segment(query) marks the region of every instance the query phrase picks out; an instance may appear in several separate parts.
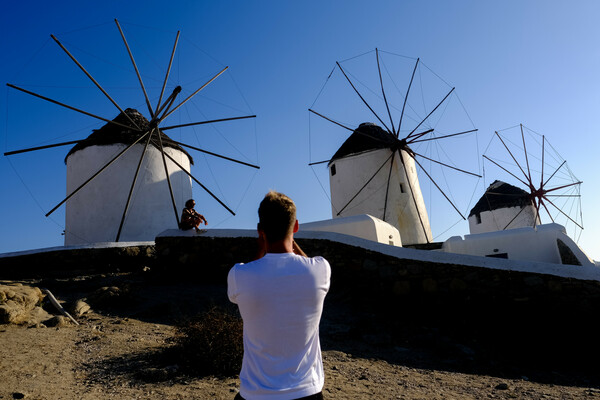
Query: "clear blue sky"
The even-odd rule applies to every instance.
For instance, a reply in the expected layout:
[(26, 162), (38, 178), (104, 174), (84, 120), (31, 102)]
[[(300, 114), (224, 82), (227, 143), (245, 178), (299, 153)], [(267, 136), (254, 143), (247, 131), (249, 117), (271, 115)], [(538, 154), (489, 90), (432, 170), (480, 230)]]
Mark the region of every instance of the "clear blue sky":
[[(325, 132), (316, 132), (308, 112), (336, 62), (377, 49), (418, 58), (453, 87), (477, 129), (480, 148), (486, 146), (494, 131), (521, 124), (546, 136), (583, 184), (581, 188), (584, 229), (578, 244), (592, 257), (600, 260), (600, 211), (595, 203), (600, 194), (597, 176), (600, 116), (600, 27), (597, 23), (600, 7), (597, 1), (560, 2), (556, 1), (374, 1), (310, 1), (210, 2), (173, 0), (169, 2), (148, 1), (58, 2), (10, 2), (0, 15), (1, 79), (111, 119), (118, 113), (49, 36), (55, 34), (123, 106), (145, 111), (143, 99), (113, 19), (120, 21), (153, 96), (157, 98), (176, 32), (182, 31), (169, 86), (181, 84), (189, 93), (226, 65), (231, 68), (171, 122), (256, 114), (257, 119), (211, 128), (172, 133), (175, 138), (260, 165), (259, 172), (236, 167), (195, 154), (197, 175), (225, 198), (238, 215), (230, 217), (195, 185), (194, 194), (213, 228), (254, 228), (258, 202), (269, 188), (286, 193), (297, 201), (300, 223), (331, 218), (330, 203), (315, 175), (321, 174), (307, 165), (314, 149), (309, 148), (309, 134), (331, 146)], [(68, 146), (52, 150), (0, 158), (1, 196), (0, 253), (62, 245), (64, 224), (64, 206), (48, 218), (43, 215), (66, 196), (64, 159)], [(2, 152), (43, 144), (83, 138), (103, 123), (2, 86), (0, 99)], [(434, 236), (443, 241), (449, 234), (468, 234), (467, 222), (459, 223), (443, 236), (438, 234), (455, 223), (443, 213), (434, 214)], [(487, 175), (476, 197), (495, 177)], [(330, 95), (341, 103), (347, 99), (335, 91)], [(409, 77), (398, 77), (400, 83)]]

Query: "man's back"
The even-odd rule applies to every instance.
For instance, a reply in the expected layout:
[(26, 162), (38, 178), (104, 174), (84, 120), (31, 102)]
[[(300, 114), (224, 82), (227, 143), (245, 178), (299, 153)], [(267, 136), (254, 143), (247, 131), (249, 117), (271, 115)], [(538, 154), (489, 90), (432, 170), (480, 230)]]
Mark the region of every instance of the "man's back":
[(244, 323), (244, 358), (240, 375), (242, 396), (248, 399), (263, 398), (291, 399), (310, 395), (321, 391), (324, 381), (318, 328), (325, 296), (329, 288), (331, 271), (328, 262), (321, 257), (308, 258), (290, 253), (269, 253), (259, 260), (246, 264), (236, 264), (231, 270), (228, 277), (228, 294), (231, 301), (238, 304)]

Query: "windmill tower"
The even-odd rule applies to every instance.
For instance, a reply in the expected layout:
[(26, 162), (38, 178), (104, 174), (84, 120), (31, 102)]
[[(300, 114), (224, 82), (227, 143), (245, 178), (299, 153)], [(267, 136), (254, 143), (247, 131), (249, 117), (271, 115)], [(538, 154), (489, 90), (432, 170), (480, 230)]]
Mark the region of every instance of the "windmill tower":
[[(109, 242), (114, 240), (121, 228), (120, 239), (124, 241), (151, 241), (161, 232), (169, 228), (177, 228), (167, 187), (167, 181), (160, 150), (154, 147), (148, 148), (138, 173), (139, 183), (131, 197), (125, 225), (120, 223), (136, 167), (145, 149), (144, 143), (136, 143), (133, 148), (94, 180), (93, 184), (87, 186), (66, 203), (65, 232), (65, 245), (76, 245), (94, 242)], [(64, 160), (67, 166), (67, 193), (73, 192), (98, 170), (111, 160), (113, 156), (137, 140), (141, 134), (137, 131), (112, 124), (106, 124), (71, 149)], [(192, 183), (190, 177), (171, 160), (167, 160), (167, 168), (170, 174), (170, 180), (178, 209), (182, 208), (186, 200), (192, 197)], [(193, 159), (182, 147), (176, 144), (164, 133), (159, 132), (165, 153), (175, 160), (189, 173)], [(137, 110), (126, 109), (125, 113), (141, 127), (147, 127), (149, 123)], [(128, 121), (124, 114), (120, 114), (112, 121), (126, 125)]]
[(192, 197), (192, 180), (232, 215), (236, 215), (227, 205), (201, 182), (191, 174), (190, 170), (193, 160), (183, 147), (231, 162), (258, 169), (258, 166), (197, 147), (173, 140), (162, 132), (168, 130), (256, 117), (251, 115), (200, 121), (167, 126), (162, 126), (165, 120), (228, 69), (226, 66), (183, 100), (175, 103), (183, 87), (175, 86), (170, 95), (164, 96), (180, 33), (177, 33), (158, 100), (153, 107), (132, 53), (119, 22), (115, 21), (137, 77), (149, 115), (148, 119), (135, 109), (123, 109), (117, 103), (55, 36), (50, 35), (66, 54), (120, 112), (118, 116), (111, 120), (9, 83), (11, 88), (68, 109), (105, 122), (104, 126), (92, 133), (88, 138), (7, 152), (5, 156), (62, 146), (75, 145), (66, 156), (67, 174), (67, 197), (48, 212), (47, 217), (66, 202), (65, 231), (65, 245), (125, 240), (130, 241), (153, 240), (162, 230), (179, 227), (179, 214), (186, 200)]
[[(470, 233), (504, 230), (525, 226), (534, 227), (543, 223), (559, 223), (566, 228), (572, 228), (574, 238), (583, 229), (580, 188), (582, 184), (571, 171), (566, 162), (550, 144), (544, 135), (539, 134), (521, 124), (495, 132), (488, 146), (488, 152), (482, 157), (507, 178), (515, 182), (516, 187), (497, 180), (491, 185), (472, 211), (475, 223)], [(490, 211), (484, 222), (484, 210)], [(515, 134), (509, 131), (521, 131)], [(480, 220), (478, 224), (477, 217), (478, 213)]]
[(470, 212), (468, 217), (470, 233), (475, 234), (501, 230), (535, 226), (540, 224), (540, 220), (534, 203), (527, 192), (519, 188), (504, 182), (496, 180), (489, 186), (484, 194)]
[[(391, 224), (399, 230), (403, 245), (427, 244), (433, 241), (430, 221), (421, 190), (417, 169), (426, 176), (462, 219), (467, 220), (429, 171), (431, 165), (480, 178), (480, 175), (470, 172), (451, 163), (427, 156), (414, 149), (422, 143), (446, 142), (450, 138), (456, 138), (477, 132), (477, 128), (457, 132), (456, 128), (464, 128), (458, 118), (454, 119), (451, 127), (437, 131), (436, 127), (445, 112), (454, 92), (453, 86), (447, 93), (445, 87), (435, 101), (428, 106), (422, 101), (424, 109), (417, 113), (408, 101), (415, 76), (420, 64), (419, 58), (410, 66), (412, 73), (408, 87), (396, 100), (402, 106), (395, 107), (388, 99), (382, 72), (379, 50), (375, 49), (378, 80), (376, 84), (377, 90), (369, 89), (373, 101), (382, 103), (386, 108), (378, 113), (357, 87), (358, 78), (350, 79), (354, 75), (346, 71), (338, 61), (335, 65), (343, 75), (346, 83), (360, 100), (360, 109), (364, 107), (377, 119), (377, 124), (363, 122), (355, 129), (328, 115), (309, 109), (311, 113), (351, 132), (342, 144), (328, 160), (310, 163), (309, 165), (328, 163), (332, 212), (333, 218), (363, 214), (369, 214)], [(346, 107), (338, 107), (337, 113), (344, 113), (346, 118), (351, 117)], [(396, 119), (391, 115), (394, 110), (399, 111)], [(390, 83), (398, 90), (398, 86), (392, 79)], [(425, 86), (419, 82), (421, 89)]]
[[(364, 214), (370, 214), (387, 222), (397, 228), (404, 243), (427, 243), (432, 241), (431, 228), (416, 172), (414, 159), (405, 150), (393, 151), (395, 139), (377, 125), (363, 122), (352, 134), (337, 151), (329, 162), (332, 214), (333, 218)], [(388, 162), (391, 168), (379, 168), (382, 164)], [(378, 173), (372, 176), (372, 172), (378, 168)], [(350, 204), (346, 202), (357, 194)], [(359, 189), (366, 183), (363, 191)]]

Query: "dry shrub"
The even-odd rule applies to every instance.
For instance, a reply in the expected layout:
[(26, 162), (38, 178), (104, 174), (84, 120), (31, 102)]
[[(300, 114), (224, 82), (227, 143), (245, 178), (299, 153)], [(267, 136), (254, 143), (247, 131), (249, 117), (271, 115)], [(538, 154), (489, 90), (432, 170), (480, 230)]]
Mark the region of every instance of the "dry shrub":
[(208, 375), (223, 376), (235, 376), (240, 372), (243, 354), (243, 339), (242, 321), (240, 317), (224, 309), (215, 307), (195, 319), (180, 326), (176, 338), (180, 364), (187, 372), (204, 376)]

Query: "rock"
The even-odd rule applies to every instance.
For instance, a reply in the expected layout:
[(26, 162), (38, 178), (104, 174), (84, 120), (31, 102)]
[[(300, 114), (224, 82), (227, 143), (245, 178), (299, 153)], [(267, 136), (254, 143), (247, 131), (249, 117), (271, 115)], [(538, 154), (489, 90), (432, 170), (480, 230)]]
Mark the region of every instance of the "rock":
[(43, 328), (43, 326), (42, 322), (52, 318), (52, 314), (49, 313), (44, 309), (40, 306), (38, 306), (33, 309), (30, 313), (30, 317), (27, 322), (28, 325), (36, 325), (34, 326), (42, 325)]
[(70, 312), (73, 316), (78, 317), (82, 315), (91, 311), (91, 308), (89, 304), (83, 299), (78, 299), (70, 308)]
[(502, 383), (498, 384), (495, 388), (495, 389), (500, 390), (508, 390), (508, 384), (505, 383)]
[(61, 315), (57, 316), (55, 316), (43, 322), (48, 327), (65, 327), (72, 326), (72, 325), (71, 321), (67, 318)]
[(26, 323), (31, 320), (31, 312), (40, 304), (44, 297), (40, 289), (36, 287), (24, 286), (20, 285), (0, 285), (0, 323), (17, 324), (21, 324)]
[(90, 295), (87, 299), (92, 306), (97, 307), (108, 307), (120, 304), (123, 300), (123, 298), (128, 292), (116, 286), (111, 286), (109, 287), (103, 287), (97, 290)]

